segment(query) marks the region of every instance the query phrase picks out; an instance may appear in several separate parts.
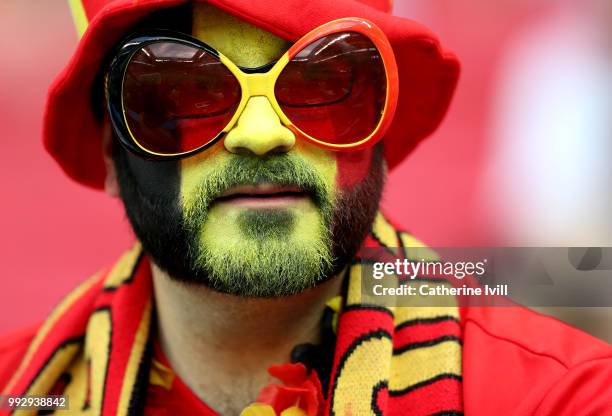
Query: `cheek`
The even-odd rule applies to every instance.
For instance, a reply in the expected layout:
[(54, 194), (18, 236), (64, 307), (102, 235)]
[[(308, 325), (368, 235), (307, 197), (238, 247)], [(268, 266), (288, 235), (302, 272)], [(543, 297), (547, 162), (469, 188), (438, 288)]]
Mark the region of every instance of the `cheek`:
[(369, 174), (374, 148), (368, 148), (356, 151), (344, 152), (337, 152), (323, 149), (304, 141), (297, 141), (295, 150), (303, 156), (310, 160), (323, 177), (332, 194), (342, 189), (350, 189), (364, 180)]
[(372, 156), (373, 148), (368, 148), (350, 152), (336, 152), (336, 163), (337, 167), (336, 184), (341, 189), (351, 188), (365, 179), (369, 173)]
[(197, 198), (199, 187), (204, 179), (214, 173), (224, 162), (228, 158), (221, 141), (210, 148), (191, 157), (181, 160), (179, 165), (180, 173), (180, 201), (184, 209), (189, 209)]

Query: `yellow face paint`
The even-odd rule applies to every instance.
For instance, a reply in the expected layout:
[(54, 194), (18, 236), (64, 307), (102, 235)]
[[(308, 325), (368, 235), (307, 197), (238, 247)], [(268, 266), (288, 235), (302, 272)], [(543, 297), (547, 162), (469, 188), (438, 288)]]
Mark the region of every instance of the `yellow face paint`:
[[(180, 200), (185, 218), (189, 219), (198, 218), (197, 211), (202, 208), (202, 184), (214, 177), (221, 178), (227, 166), (245, 152), (263, 159), (274, 151), (286, 154), (290, 160), (296, 160), (317, 176), (327, 200), (332, 204), (338, 196), (336, 184), (337, 166), (335, 153), (301, 140), (296, 140), (292, 132), (283, 125), (266, 97), (252, 97), (235, 126), (221, 141), (203, 152), (180, 161)], [(216, 267), (222, 268), (224, 263), (233, 263), (234, 269), (256, 263), (263, 267), (275, 268), (275, 261), (290, 252), (295, 257), (312, 258), (310, 267), (314, 269), (330, 249), (329, 230), (322, 211), (310, 198), (305, 198), (282, 210), (290, 212), (290, 227), (285, 228), (283, 235), (275, 235), (261, 240), (250, 238), (241, 225), (246, 211), (257, 211), (232, 204), (212, 204), (201, 224), (194, 225), (199, 227), (199, 256), (202, 262), (209, 262), (221, 258)], [(208, 5), (195, 3), (193, 7), (193, 35), (222, 53), (239, 66), (256, 67), (269, 63), (279, 58), (291, 46), (286, 41)], [(308, 281), (305, 285), (313, 285), (315, 281)], [(293, 291), (301, 290), (297, 285)], [(290, 286), (291, 282), (280, 283)], [(280, 276), (286, 280), (290, 276)]]
[(195, 3), (193, 11), (193, 36), (203, 41), (222, 53), (238, 66), (247, 67), (258, 67), (276, 60), (290, 47), (290, 43), (264, 30), (250, 24), (224, 12), (219, 9), (204, 3)]
[[(245, 209), (226, 204), (215, 204), (210, 208), (207, 218), (202, 227), (201, 238), (201, 244), (207, 248), (208, 252), (227, 252), (229, 257), (241, 257), (243, 261), (251, 264), (267, 254), (261, 252), (262, 244), (248, 240), (239, 225), (240, 221), (240, 215)], [(291, 210), (294, 217), (293, 226), (289, 233), (281, 238), (280, 245), (273, 243), (267, 246), (270, 251), (281, 250), (285, 251), (300, 248), (304, 250), (315, 247), (320, 251), (330, 247), (319, 247), (327, 232), (320, 209), (309, 199), (294, 204)], [(301, 143), (293, 152), (307, 164), (321, 179), (325, 187), (325, 191), (329, 200), (334, 202), (336, 190), (333, 185), (336, 172), (334, 159), (326, 154), (324, 150), (311, 147), (302, 149)], [(211, 170), (206, 168), (199, 172), (195, 173), (196, 168), (192, 168), (193, 177)], [(219, 154), (216, 158), (220, 161), (227, 158)], [(190, 186), (197, 187), (198, 181)]]

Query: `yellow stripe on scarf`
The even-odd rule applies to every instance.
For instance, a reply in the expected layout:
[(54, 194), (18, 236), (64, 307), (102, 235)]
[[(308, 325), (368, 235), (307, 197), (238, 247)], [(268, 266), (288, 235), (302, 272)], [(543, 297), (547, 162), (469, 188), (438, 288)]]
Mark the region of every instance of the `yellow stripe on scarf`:
[[(371, 398), (374, 387), (387, 380), (393, 361), (388, 360), (393, 350), (392, 340), (387, 337), (374, 337), (360, 343), (350, 354), (342, 367), (334, 394), (332, 408), (336, 415), (371, 415)], [(407, 370), (402, 366), (402, 370)]]
[(142, 247), (139, 241), (135, 245), (122, 255), (112, 268), (105, 279), (104, 285), (104, 289), (115, 289), (119, 287), (132, 277), (133, 269), (137, 265), (137, 261), (142, 252)]
[(396, 230), (386, 219), (379, 211), (375, 218), (372, 228), (372, 233), (375, 238), (379, 240), (379, 242), (388, 248), (397, 249), (400, 245), (397, 236)]
[(65, 297), (63, 301), (53, 310), (48, 318), (37, 332), (35, 337), (29, 347), (17, 370), (4, 390), (3, 394), (8, 394), (13, 388), (15, 383), (22, 375), (30, 361), (33, 355), (38, 349), (42, 341), (46, 338), (50, 331), (57, 321), (74, 303), (77, 300), (98, 281), (100, 277), (100, 273), (98, 273), (85, 281)]
[(461, 376), (461, 345), (455, 340), (447, 340), (435, 345), (422, 347), (406, 351), (398, 355), (393, 355), (391, 363), (391, 369), (389, 381), (389, 390), (394, 391), (399, 391), (404, 390), (417, 384), (431, 379), (442, 374), (452, 374), (457, 376)]
[(100, 415), (102, 410), (102, 402), (108, 363), (108, 354), (110, 346), (111, 324), (111, 317), (109, 309), (100, 309), (93, 313), (89, 319), (84, 350), (76, 357), (66, 373), (70, 375), (70, 382), (63, 394), (69, 398), (69, 408), (67, 412), (63, 411), (57, 414)]
[(394, 322), (396, 327), (406, 322), (418, 319), (424, 319), (429, 320), (449, 316), (453, 318), (459, 319), (459, 311), (457, 307), (450, 306), (446, 307), (428, 306), (421, 306), (417, 307), (395, 307), (394, 312), (395, 317)]
[(109, 358), (108, 355), (110, 350), (112, 321), (111, 320), (111, 314), (109, 309), (103, 309), (95, 312), (91, 317), (88, 324), (87, 330), (85, 350), (86, 358), (90, 363), (90, 371), (91, 377), (90, 382), (90, 396), (88, 406), (93, 410), (91, 414), (101, 414), (104, 388)]
[(142, 318), (136, 333), (130, 354), (121, 390), (117, 415), (127, 415), (129, 405), (138, 374), (141, 358), (144, 352), (149, 334), (151, 320), (152, 302), (150, 298), (145, 307)]
[[(48, 361), (48, 363), (42, 371), (40, 372), (35, 381), (23, 396), (39, 396), (47, 394), (49, 390), (63, 371), (70, 363), (81, 348), (81, 341), (74, 341), (63, 345), (58, 349)], [(39, 413), (37, 409), (16, 410), (13, 415), (18, 416), (35, 415)]]

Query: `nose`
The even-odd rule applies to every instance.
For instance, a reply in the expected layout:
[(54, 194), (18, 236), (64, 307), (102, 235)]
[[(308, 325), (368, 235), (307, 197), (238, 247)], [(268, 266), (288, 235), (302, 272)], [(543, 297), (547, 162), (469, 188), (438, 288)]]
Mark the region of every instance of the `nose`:
[(239, 154), (253, 154), (259, 156), (278, 153), (287, 153), (295, 144), (295, 134), (282, 124), (279, 117), (268, 100), (265, 96), (255, 96), (250, 98), (238, 120), (236, 125), (228, 132), (224, 140), (224, 146), (229, 152)]

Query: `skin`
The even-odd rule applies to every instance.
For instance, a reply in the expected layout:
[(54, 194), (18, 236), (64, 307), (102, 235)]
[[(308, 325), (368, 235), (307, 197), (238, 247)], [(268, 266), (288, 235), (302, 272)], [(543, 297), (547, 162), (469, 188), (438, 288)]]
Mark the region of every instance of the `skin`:
[[(266, 370), (270, 365), (289, 361), (290, 352), (295, 345), (302, 343), (318, 343), (320, 335), (320, 320), (327, 301), (340, 292), (341, 280), (337, 275), (290, 296), (264, 298), (239, 296), (212, 290), (205, 285), (193, 285), (172, 277), (153, 263), (152, 272), (160, 343), (172, 368), (199, 398), (221, 414), (237, 414), (255, 399), (263, 386), (271, 381)], [(252, 97), (232, 130), (212, 148), (180, 161), (179, 205), (186, 215), (197, 206), (199, 184), (227, 164), (232, 156), (248, 154), (259, 159), (281, 154), (300, 160), (321, 179), (326, 198), (333, 203), (344, 191), (352, 189), (369, 175), (372, 149), (348, 153), (328, 151), (295, 136), (281, 121), (265, 97)], [(195, 3), (193, 11), (193, 35), (221, 52), (239, 66), (257, 67), (276, 59), (289, 48), (290, 44), (272, 34), (233, 17), (208, 5)], [(199, 245), (218, 252), (236, 251), (238, 258), (248, 253), (256, 253), (240, 221), (241, 216), (258, 210), (250, 204), (214, 203), (209, 209), (205, 220), (199, 226)], [(311, 198), (300, 198), (271, 209), (291, 214), (291, 225), (282, 230), (281, 243), (285, 249), (311, 245), (324, 238), (322, 211)], [(110, 129), (108, 127), (104, 148), (107, 171), (106, 190), (112, 196), (120, 195), (115, 166), (112, 160)]]

